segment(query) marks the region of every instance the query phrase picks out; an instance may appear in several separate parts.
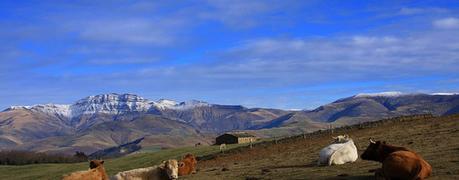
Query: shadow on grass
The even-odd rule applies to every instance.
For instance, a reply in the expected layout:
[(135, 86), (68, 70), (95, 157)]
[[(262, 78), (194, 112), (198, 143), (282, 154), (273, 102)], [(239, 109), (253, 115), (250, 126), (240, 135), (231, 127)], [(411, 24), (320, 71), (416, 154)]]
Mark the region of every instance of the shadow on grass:
[(315, 163), (309, 163), (309, 164), (293, 165), (288, 165), (272, 166), (265, 167), (271, 169), (276, 169), (291, 168), (305, 168), (320, 167)]
[(335, 177), (325, 178), (327, 180), (366, 180), (373, 179), (371, 180), (375, 179), (374, 176), (370, 175), (364, 175), (352, 176), (348, 175), (350, 176), (339, 176)]

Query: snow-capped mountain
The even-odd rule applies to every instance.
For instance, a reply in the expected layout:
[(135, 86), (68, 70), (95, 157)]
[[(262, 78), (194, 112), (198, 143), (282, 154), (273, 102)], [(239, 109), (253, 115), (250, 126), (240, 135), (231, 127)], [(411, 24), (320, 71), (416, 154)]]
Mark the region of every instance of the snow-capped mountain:
[(370, 93), (360, 93), (352, 97), (396, 97), (405, 96), (424, 95), (443, 96), (450, 96), (459, 95), (459, 93), (449, 93), (445, 92), (427, 93), (405, 93), (397, 91), (390, 91), (386, 92)]
[[(180, 102), (164, 99), (152, 101), (134, 94), (121, 94), (111, 93), (91, 96), (81, 99), (72, 104), (41, 104), (30, 106), (13, 106), (0, 113), (0, 148), (21, 148), (41, 151), (47, 150), (72, 152), (76, 149), (92, 151), (120, 145), (144, 137), (149, 137), (147, 143), (158, 144), (167, 147), (182, 145), (193, 145), (193, 141), (182, 141), (190, 138), (202, 141), (201, 132), (210, 133), (219, 133), (236, 129), (246, 129), (251, 126), (266, 122), (285, 114), (283, 110), (264, 109), (258, 108), (252, 109), (237, 105), (224, 105), (210, 104), (202, 101), (194, 100)], [(165, 141), (160, 137), (169, 136), (176, 140)]]
[(396, 91), (391, 91), (389, 92), (370, 93), (360, 93), (354, 96), (355, 97), (395, 97), (405, 95), (404, 93)]
[(193, 100), (179, 103), (173, 100), (161, 99), (157, 101), (151, 101), (134, 94), (121, 94), (112, 93), (108, 94), (104, 94), (86, 97), (73, 104), (41, 104), (30, 106), (12, 106), (4, 111), (12, 110), (23, 109), (39, 112), (42, 112), (49, 115), (56, 115), (60, 117), (72, 118), (84, 115), (99, 114), (97, 113), (115, 115), (117, 114), (137, 112), (147, 112), (151, 110), (164, 110), (168, 109), (179, 110), (184, 110), (202, 106), (211, 106), (207, 103), (202, 101)]

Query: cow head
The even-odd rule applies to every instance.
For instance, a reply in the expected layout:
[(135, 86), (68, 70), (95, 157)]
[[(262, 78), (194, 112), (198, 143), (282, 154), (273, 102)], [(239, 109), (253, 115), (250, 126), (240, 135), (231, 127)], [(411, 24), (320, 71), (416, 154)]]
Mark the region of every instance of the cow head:
[(183, 157), (183, 159), (190, 158), (194, 158), (194, 155), (189, 153), (187, 154)]
[(366, 150), (362, 153), (361, 157), (363, 160), (367, 160), (380, 161), (381, 159), (381, 152), (383, 147), (381, 146), (386, 143), (385, 142), (377, 141), (375, 142), (372, 138), (369, 139), (370, 143)]
[(183, 157), (183, 160), (188, 159), (194, 164), (196, 164), (197, 161), (195, 156), (192, 154), (189, 153), (187, 154)]
[(178, 179), (178, 164), (177, 160), (167, 160), (162, 162), (163, 166), (162, 169), (165, 170), (166, 173), (169, 179)]
[(349, 141), (350, 139), (348, 135), (340, 135), (336, 137), (333, 137), (334, 141), (334, 143), (343, 143)]
[(93, 169), (103, 165), (104, 161), (102, 160), (91, 160), (89, 164), (91, 165), (89, 165), (90, 169)]

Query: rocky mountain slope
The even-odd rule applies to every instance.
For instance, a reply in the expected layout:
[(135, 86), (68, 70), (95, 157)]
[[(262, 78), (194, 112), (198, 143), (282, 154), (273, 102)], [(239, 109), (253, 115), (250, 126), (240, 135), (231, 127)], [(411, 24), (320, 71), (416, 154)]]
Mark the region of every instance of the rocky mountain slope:
[(143, 137), (142, 145), (146, 146), (157, 145), (163, 147), (172, 147), (190, 145), (199, 142), (206, 144), (210, 143), (210, 139), (203, 134), (213, 134), (236, 129), (246, 129), (252, 126), (269, 121), (287, 113), (287, 111), (271, 109), (250, 109), (242, 106), (218, 105), (194, 100), (180, 103), (170, 100), (151, 101), (133, 94), (118, 94), (113, 93), (87, 97), (69, 105), (45, 104), (30, 106), (13, 106), (0, 113), (0, 148), (26, 149), (40, 151), (58, 151), (71, 152), (75, 150), (83, 150), (89, 152), (101, 149), (124, 144)]

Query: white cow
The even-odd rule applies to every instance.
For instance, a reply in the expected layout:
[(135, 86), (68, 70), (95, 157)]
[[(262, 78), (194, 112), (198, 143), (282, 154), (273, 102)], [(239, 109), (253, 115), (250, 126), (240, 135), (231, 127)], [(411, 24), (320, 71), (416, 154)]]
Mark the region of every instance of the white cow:
[(319, 154), (319, 158), (318, 165), (327, 165), (329, 166), (335, 164), (344, 164), (350, 162), (355, 162), (358, 158), (357, 148), (356, 147), (352, 139), (347, 135), (341, 135), (337, 137), (334, 137), (334, 143), (322, 149)]
[(224, 153), (224, 152), (227, 148), (225, 143), (221, 144), (220, 145), (220, 152), (223, 153)]
[(163, 161), (161, 165), (144, 168), (140, 168), (122, 172), (117, 173), (117, 174), (110, 179), (114, 180), (147, 180), (145, 179), (152, 180), (173, 179), (178, 179), (178, 164), (177, 160), (169, 160), (167, 161)]

